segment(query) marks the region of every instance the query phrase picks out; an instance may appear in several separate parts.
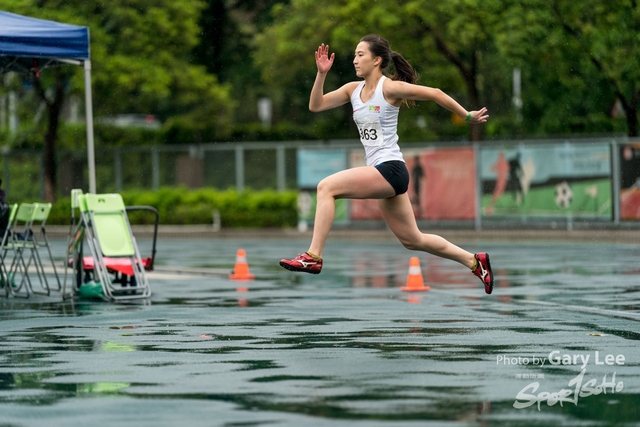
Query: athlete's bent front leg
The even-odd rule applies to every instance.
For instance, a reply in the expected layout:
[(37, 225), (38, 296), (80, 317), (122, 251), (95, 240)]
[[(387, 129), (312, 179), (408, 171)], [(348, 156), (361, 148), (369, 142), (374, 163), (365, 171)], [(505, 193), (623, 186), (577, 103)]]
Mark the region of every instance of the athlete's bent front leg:
[(315, 218), (314, 220), (312, 240), (309, 248), (308, 253), (321, 257), (327, 238), (335, 217), (335, 206), (336, 198), (332, 193), (324, 188), (322, 182), (318, 186), (317, 196)]
[(456, 261), (466, 266), (471, 269), (475, 264), (475, 259), (473, 254), (455, 245), (438, 235), (422, 233), (418, 228), (410, 201), (407, 192), (389, 199), (383, 199), (378, 201), (383, 217), (392, 231), (403, 245), (408, 249), (424, 251), (437, 256)]
[(334, 174), (322, 180), (319, 184), (317, 190), (317, 199), (312, 241), (308, 252), (317, 256), (321, 256), (330, 230), (335, 217), (335, 200), (344, 198), (351, 199), (385, 198), (392, 197), (395, 193), (393, 189), (376, 168), (371, 166), (365, 166), (345, 170)]

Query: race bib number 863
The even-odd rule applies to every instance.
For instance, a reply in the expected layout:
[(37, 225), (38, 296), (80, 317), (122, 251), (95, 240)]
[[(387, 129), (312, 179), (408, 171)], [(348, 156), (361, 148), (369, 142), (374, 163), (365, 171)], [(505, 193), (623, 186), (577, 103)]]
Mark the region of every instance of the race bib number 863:
[(382, 146), (384, 142), (381, 124), (378, 117), (354, 117), (354, 120), (359, 130), (360, 137), (361, 141), (364, 146)]

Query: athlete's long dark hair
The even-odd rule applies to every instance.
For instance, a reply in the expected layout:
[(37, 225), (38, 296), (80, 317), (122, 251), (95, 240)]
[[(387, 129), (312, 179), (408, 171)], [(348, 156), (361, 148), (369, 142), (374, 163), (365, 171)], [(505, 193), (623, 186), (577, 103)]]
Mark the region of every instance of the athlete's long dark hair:
[[(392, 61), (396, 72), (389, 76), (392, 80), (398, 80), (413, 84), (415, 84), (418, 78), (418, 75), (408, 61), (399, 53), (391, 50), (390, 46), (387, 40), (378, 35), (372, 34), (362, 37), (361, 42), (368, 42), (369, 49), (375, 57), (382, 57), (381, 69), (385, 70)], [(416, 103), (411, 100), (402, 100), (408, 106), (412, 106)]]

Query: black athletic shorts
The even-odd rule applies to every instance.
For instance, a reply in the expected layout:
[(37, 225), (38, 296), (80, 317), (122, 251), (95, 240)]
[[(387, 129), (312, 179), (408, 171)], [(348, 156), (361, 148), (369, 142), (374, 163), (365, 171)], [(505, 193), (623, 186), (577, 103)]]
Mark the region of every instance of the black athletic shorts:
[(396, 195), (404, 194), (407, 191), (409, 182), (409, 175), (405, 162), (395, 160), (381, 163), (375, 166), (382, 175), (391, 185), (395, 191)]

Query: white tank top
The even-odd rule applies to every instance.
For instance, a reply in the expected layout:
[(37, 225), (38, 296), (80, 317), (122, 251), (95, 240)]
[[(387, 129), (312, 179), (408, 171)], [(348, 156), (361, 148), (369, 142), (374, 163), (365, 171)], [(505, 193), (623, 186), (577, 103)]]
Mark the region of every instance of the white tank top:
[(360, 138), (365, 150), (365, 158), (367, 166), (375, 166), (386, 161), (397, 160), (404, 161), (398, 145), (397, 125), (399, 109), (386, 101), (383, 94), (383, 83), (387, 77), (382, 76), (379, 81), (374, 93), (370, 100), (364, 104), (361, 99), (361, 93), (365, 83), (364, 81), (359, 84), (351, 95), (351, 102), (353, 109), (353, 118), (359, 130)]

